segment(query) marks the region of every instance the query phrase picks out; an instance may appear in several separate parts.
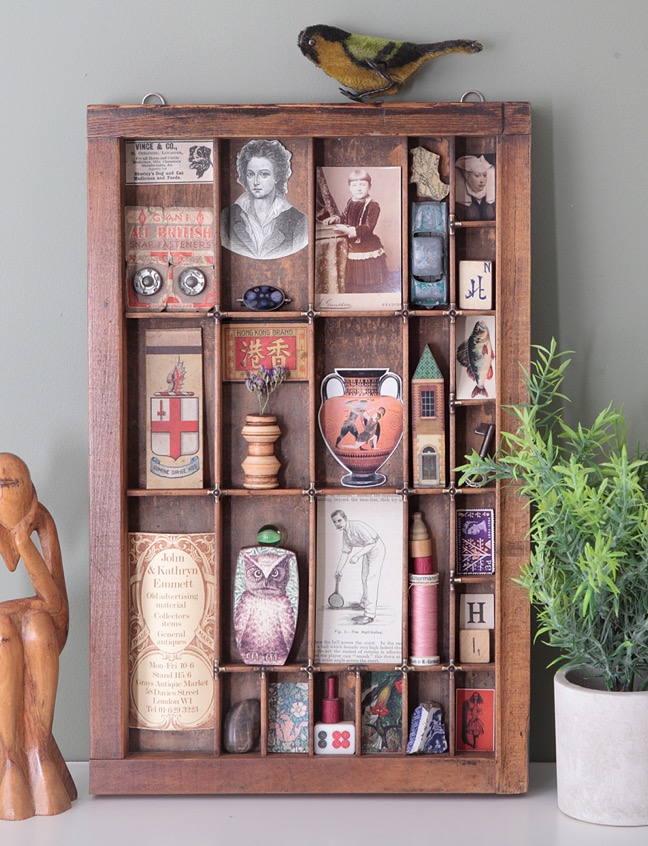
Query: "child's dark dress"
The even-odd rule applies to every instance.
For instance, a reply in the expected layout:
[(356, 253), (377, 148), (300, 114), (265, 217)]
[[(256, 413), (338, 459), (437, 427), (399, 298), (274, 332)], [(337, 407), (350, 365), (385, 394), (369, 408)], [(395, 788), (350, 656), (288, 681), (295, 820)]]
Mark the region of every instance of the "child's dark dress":
[(355, 228), (357, 236), (348, 238), (348, 250), (345, 279), (345, 293), (367, 293), (373, 291), (388, 291), (390, 286), (385, 254), (381, 239), (373, 233), (380, 214), (380, 207), (377, 202), (368, 197), (361, 201), (349, 200), (340, 218), (342, 223)]

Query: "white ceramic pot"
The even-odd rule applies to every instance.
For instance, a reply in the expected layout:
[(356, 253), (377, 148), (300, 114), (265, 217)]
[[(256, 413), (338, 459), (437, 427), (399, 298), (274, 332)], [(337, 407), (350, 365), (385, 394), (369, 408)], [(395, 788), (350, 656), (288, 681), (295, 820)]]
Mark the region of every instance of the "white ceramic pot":
[(628, 826), (648, 825), (648, 692), (610, 692), (594, 680), (585, 681), (590, 673), (584, 667), (558, 671), (554, 678), (558, 806), (565, 814), (580, 820), (605, 825)]

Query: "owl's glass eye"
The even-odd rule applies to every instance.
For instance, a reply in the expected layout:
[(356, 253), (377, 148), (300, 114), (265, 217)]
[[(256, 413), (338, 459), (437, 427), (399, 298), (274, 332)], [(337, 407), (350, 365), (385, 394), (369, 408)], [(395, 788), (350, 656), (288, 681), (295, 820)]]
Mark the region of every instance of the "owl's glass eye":
[(281, 574), (280, 570), (278, 569), (274, 569), (271, 575), (272, 580), (273, 579), (277, 579), (280, 578)]
[(261, 570), (257, 569), (255, 569), (252, 574), (252, 578), (256, 579), (254, 580), (259, 580), (263, 578), (263, 574)]

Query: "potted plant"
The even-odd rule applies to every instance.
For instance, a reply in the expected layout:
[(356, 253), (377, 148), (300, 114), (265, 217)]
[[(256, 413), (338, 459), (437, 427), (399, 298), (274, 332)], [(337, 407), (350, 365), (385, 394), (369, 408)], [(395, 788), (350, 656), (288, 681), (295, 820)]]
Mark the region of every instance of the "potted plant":
[(481, 458), (475, 451), (458, 470), (464, 472), (459, 481), (485, 484), (494, 480), (516, 484), (531, 507), (531, 555), (516, 581), (526, 589), (538, 615), (537, 636), (561, 652), (554, 663), (563, 664), (555, 678), (558, 803), (562, 811), (581, 820), (614, 825), (648, 825), (648, 734), (644, 731), (648, 718), (648, 694), (645, 690), (648, 672), (648, 465), (641, 455), (627, 450), (622, 412), (608, 405), (590, 426), (568, 426), (563, 414), (562, 381), (569, 359), (552, 342), (549, 348), (538, 347), (530, 372), (523, 371), (529, 402), (510, 408), (517, 426), (501, 435), (495, 455)]
[(288, 377), (290, 371), (281, 366), (270, 368), (261, 365), (256, 372), (249, 375), (245, 382), (246, 388), (257, 397), (259, 405), (259, 414), (246, 414), (246, 422), (242, 430), (242, 434), (248, 444), (248, 454), (242, 464), (245, 475), (244, 487), (250, 489), (268, 489), (278, 487), (277, 474), (281, 464), (274, 454), (275, 444), (281, 433), (276, 416), (265, 413), (271, 396)]

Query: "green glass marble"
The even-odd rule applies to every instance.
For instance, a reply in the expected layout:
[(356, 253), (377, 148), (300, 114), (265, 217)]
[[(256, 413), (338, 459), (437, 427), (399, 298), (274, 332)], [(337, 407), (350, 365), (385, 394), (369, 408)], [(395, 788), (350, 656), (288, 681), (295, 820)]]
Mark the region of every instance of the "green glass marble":
[(278, 527), (268, 523), (260, 528), (257, 533), (257, 540), (259, 544), (274, 545), (280, 543), (282, 539), (282, 534)]

